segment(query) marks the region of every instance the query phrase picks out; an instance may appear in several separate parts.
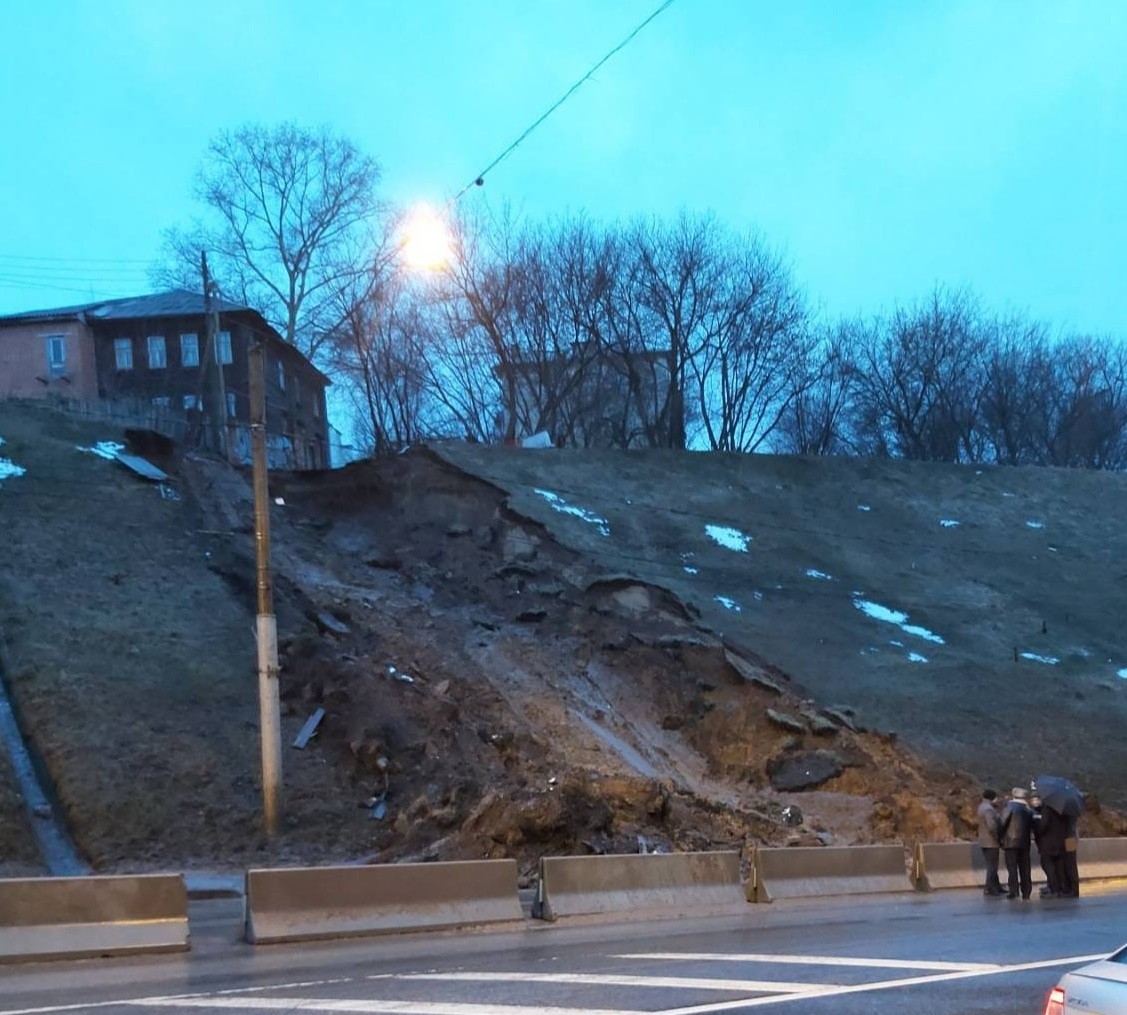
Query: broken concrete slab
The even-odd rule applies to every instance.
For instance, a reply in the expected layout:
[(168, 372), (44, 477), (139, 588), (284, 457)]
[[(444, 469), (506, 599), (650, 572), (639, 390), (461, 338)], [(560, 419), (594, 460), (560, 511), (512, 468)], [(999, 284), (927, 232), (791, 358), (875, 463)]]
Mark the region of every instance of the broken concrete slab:
[(769, 677), (760, 669), (727, 648), (724, 653), (726, 661), (744, 681), (755, 685), (779, 695), (784, 694), (781, 686)]
[(816, 788), (841, 774), (844, 769), (841, 758), (835, 752), (823, 751), (804, 751), (780, 755), (768, 762), (767, 772), (773, 788), (781, 792), (792, 792)]
[(804, 716), (809, 721), (812, 732), (817, 736), (833, 736), (838, 732), (839, 728), (837, 724), (825, 716), (815, 713), (811, 713)]
[(804, 722), (791, 714), (768, 708), (766, 712), (768, 720), (777, 726), (788, 731), (798, 733), (804, 733), (808, 732), (808, 728)]
[(323, 631), (342, 636), (350, 634), (349, 627), (329, 612), (325, 611), (321, 611), (316, 614), (315, 621), (318, 627)]

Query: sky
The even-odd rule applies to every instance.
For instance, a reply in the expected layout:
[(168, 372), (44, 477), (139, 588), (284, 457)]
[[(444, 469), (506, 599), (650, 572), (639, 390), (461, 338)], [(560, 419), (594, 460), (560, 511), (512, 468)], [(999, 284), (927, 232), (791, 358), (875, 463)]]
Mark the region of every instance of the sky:
[[(538, 218), (580, 211), (604, 220), (710, 211), (738, 230), (755, 230), (784, 254), (816, 307), (831, 315), (877, 312), (922, 297), (937, 284), (972, 287), (990, 307), (1023, 310), (1065, 329), (1127, 334), (1127, 4), (1119, 0), (852, 0), (677, 0), (464, 199)], [(382, 162), (385, 199), (440, 204), (458, 191), (613, 45), (657, 6), (658, 0), (191, 0), (0, 0), (0, 140), (0, 313), (149, 291), (147, 267), (159, 252), (161, 230), (192, 217), (191, 181), (207, 141), (218, 130), (251, 121), (330, 125)]]

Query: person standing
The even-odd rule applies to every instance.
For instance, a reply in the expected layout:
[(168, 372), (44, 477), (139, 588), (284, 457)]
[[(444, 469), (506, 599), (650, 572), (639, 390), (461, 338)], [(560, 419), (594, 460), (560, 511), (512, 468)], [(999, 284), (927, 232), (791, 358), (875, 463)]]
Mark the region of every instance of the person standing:
[(1077, 858), (1078, 842), (1078, 817), (1070, 815), (1065, 819), (1066, 825), (1066, 833), (1062, 863), (1063, 884), (1061, 894), (1065, 897), (1079, 897), (1080, 891), (1080, 883)]
[(1067, 894), (1067, 878), (1064, 867), (1064, 858), (1067, 827), (1065, 818), (1052, 808), (1043, 805), (1040, 796), (1033, 796), (1030, 801), (1032, 813), (1033, 836), (1038, 848), (1040, 861), (1048, 882), (1041, 892), (1041, 897), (1055, 897)]
[(1028, 900), (1032, 894), (1031, 855), (1032, 813), (1028, 804), (1028, 791), (1016, 786), (1012, 791), (1010, 801), (1002, 812), (1000, 820), (1000, 838), (1005, 854), (1008, 876), (1008, 899), (1017, 899), (1019, 891), (1023, 900)]
[(981, 802), (977, 810), (978, 842), (983, 854), (986, 874), (984, 890), (984, 895), (988, 897), (999, 897), (1005, 894), (1001, 886), (998, 874), (999, 859), (1001, 843), (1000, 838), (1000, 817), (996, 805), (997, 793), (992, 789), (986, 789), (983, 793)]

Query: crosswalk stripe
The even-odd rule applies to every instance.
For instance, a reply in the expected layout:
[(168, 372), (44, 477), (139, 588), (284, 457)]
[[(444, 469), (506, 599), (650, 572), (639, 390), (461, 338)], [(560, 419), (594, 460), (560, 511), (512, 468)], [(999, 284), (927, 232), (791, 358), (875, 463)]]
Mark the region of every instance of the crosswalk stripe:
[(840, 985), (766, 980), (761, 980), (603, 974), (569, 973), (483, 972), (454, 972), (449, 973), (401, 974), (390, 977), (397, 980), (420, 981), (505, 982), (528, 983), (549, 983), (629, 987), (646, 987), (672, 989), (689, 989), (738, 992), (805, 993), (834, 988)]
[(1000, 968), (999, 964), (954, 962), (921, 960), (877, 959), (856, 957), (754, 953), (731, 954), (725, 953), (635, 953), (612, 956), (616, 958), (627, 960), (677, 961), (711, 961), (784, 964), (791, 965), (828, 966), (860, 968), (915, 969), (939, 971), (986, 971)]
[(984, 969), (974, 969), (842, 986), (812, 995), (788, 994), (682, 1007), (656, 1012), (651, 1015), (710, 1015), (734, 1010), (780, 1004), (811, 997), (820, 999), (851, 994), (873, 992), (959, 980), (980, 978), (1026, 971), (1085, 964), (1107, 956), (1106, 954), (1079, 956)]
[(600, 1009), (510, 1005), (489, 1003), (459, 1003), (373, 999), (327, 999), (309, 998), (223, 997), (210, 996), (183, 998), (148, 998), (122, 1002), (123, 1005), (162, 1008), (192, 1008), (275, 1011), (273, 1010), (361, 1013), (376, 1015), (651, 1015), (637, 1010)]

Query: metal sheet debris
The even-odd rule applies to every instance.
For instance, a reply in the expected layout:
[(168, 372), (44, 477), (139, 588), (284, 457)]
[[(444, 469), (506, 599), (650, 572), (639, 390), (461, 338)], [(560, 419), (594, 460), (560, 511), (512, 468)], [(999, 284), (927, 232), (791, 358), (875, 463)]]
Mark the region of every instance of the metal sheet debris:
[(116, 460), (143, 478), (156, 482), (163, 483), (168, 481), (169, 477), (165, 472), (139, 456), (131, 455), (118, 451), (115, 455)]
[(325, 709), (319, 706), (314, 713), (309, 717), (299, 732), (294, 742), (293, 747), (300, 749), (304, 749), (307, 745), (309, 741), (315, 734), (320, 723), (325, 715)]

